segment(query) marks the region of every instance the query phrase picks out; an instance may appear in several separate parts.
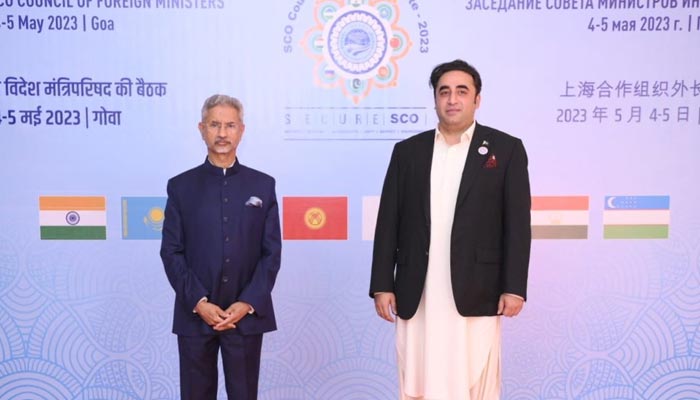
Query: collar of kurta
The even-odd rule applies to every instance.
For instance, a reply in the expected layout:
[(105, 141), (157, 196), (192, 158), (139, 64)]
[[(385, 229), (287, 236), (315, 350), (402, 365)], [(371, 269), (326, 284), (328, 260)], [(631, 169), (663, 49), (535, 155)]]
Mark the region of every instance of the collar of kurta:
[[(472, 138), (477, 124), (475, 119), (472, 124), (460, 135), (460, 143), (465, 141), (469, 143)], [(435, 142), (440, 140), (444, 141), (444, 134), (441, 133), (439, 129), (439, 123), (435, 130)]]
[(237, 157), (232, 165), (228, 168), (222, 168), (215, 165), (210, 162), (208, 157), (205, 157), (204, 165), (203, 166), (206, 171), (214, 175), (223, 176), (230, 176), (236, 174), (240, 169), (240, 164)]

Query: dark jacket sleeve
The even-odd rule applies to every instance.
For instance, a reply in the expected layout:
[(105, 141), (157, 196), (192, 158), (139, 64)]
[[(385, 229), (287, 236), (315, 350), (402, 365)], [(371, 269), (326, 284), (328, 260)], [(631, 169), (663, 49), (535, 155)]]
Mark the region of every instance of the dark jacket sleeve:
[(399, 167), (398, 145), (395, 144), (383, 185), (375, 231), (371, 277), (369, 294), (371, 298), (375, 292), (394, 292), (394, 273), (398, 240), (399, 213), (400, 207), (399, 200)]
[(239, 300), (250, 304), (255, 310), (258, 315), (265, 316), (265, 314), (272, 310), (271, 295), (281, 263), (281, 239), (279, 213), (278, 205), (273, 181), (265, 218), (261, 247), (261, 253), (251, 280), (242, 290)]
[(163, 226), (161, 248), (160, 253), (167, 277), (176, 294), (176, 301), (184, 305), (189, 309), (194, 309), (197, 303), (202, 297), (211, 295), (187, 265), (184, 252), (186, 238), (184, 232), (176, 185), (171, 179), (167, 186), (168, 197), (165, 210), (165, 217)]
[(518, 139), (515, 144), (512, 157), (505, 175), (504, 206), (504, 257), (502, 284), (504, 293), (512, 293), (526, 298), (526, 294), (531, 238), (531, 198), (527, 166), (528, 162), (527, 155), (522, 142)]

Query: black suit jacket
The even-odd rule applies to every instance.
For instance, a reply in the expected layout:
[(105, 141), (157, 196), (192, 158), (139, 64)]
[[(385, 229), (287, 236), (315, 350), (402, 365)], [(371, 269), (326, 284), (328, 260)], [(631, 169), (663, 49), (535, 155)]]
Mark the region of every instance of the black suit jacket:
[[(451, 237), (451, 278), (453, 294), (457, 309), (462, 316), (483, 316), (496, 315), (500, 295), (504, 293), (516, 294), (526, 298), (526, 291), (531, 237), (530, 216), (530, 192), (526, 152), (520, 140), (505, 133), (476, 123), (459, 189)], [(396, 296), (398, 316), (403, 319), (410, 319), (416, 312), (423, 290), (428, 264), (430, 237), (430, 174), (436, 130), (429, 130), (395, 144), (382, 191), (375, 234), (370, 290), (370, 296), (377, 292), (393, 292)], [(478, 148), (483, 146), (489, 151), (485, 154), (479, 154)]]

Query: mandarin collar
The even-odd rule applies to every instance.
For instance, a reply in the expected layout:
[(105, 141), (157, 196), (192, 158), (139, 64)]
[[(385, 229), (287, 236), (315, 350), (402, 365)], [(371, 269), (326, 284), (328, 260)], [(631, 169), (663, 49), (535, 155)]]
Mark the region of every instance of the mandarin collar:
[[(223, 172), (224, 168), (219, 167), (215, 165), (210, 162), (208, 157), (209, 156), (205, 157), (204, 166), (205, 170), (213, 175), (224, 176)], [(226, 169), (225, 176), (230, 176), (237, 173), (240, 169), (240, 164), (237, 156), (232, 166)]]

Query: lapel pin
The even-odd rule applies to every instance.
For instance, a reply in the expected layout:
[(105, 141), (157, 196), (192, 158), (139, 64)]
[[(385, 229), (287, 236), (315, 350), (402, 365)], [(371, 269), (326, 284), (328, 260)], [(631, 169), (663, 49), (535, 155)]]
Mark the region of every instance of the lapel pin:
[(480, 146), (477, 150), (480, 155), (486, 155), (488, 152), (488, 145), (489, 145), (488, 141), (484, 140)]

